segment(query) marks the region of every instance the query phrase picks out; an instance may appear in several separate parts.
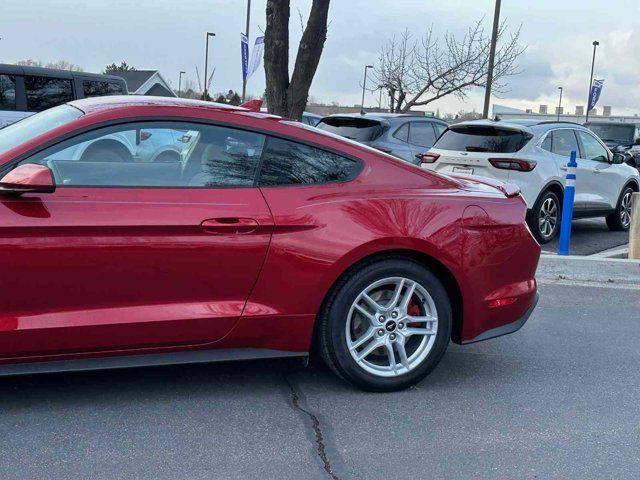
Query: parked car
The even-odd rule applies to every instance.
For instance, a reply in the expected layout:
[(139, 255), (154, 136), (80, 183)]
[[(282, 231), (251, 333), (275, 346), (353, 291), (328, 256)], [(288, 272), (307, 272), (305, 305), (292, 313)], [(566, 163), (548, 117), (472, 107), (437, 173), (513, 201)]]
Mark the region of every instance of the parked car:
[(0, 64), (0, 128), (40, 111), (77, 99), (101, 96), (128, 94), (127, 85), (123, 79), (112, 75), (104, 75), (26, 66)]
[(594, 132), (605, 144), (613, 153), (620, 153), (624, 155), (626, 163), (635, 168), (640, 169), (640, 124), (599, 121), (600, 122), (589, 121), (583, 125)]
[[(312, 340), (333, 371), (354, 385), (375, 391), (405, 388), (424, 378), (438, 364), (450, 340), (466, 344), (517, 331), (525, 322), (537, 301), (535, 275), (540, 249), (524, 223), (526, 206), (515, 185), (437, 175), (398, 161), (392, 156), (302, 124), (241, 108), (181, 99), (117, 97), (79, 100), (47, 110), (0, 130), (0, 251), (2, 306), (0, 321), (0, 374), (11, 374), (308, 355)], [(95, 154), (81, 159), (65, 159), (65, 153), (88, 141), (147, 129), (195, 132), (179, 162), (141, 162)]]
[(338, 114), (325, 117), (317, 124), (317, 128), (360, 142), (416, 165), (421, 163), (421, 155), (433, 145), (435, 141), (448, 126), (445, 122), (436, 118), (403, 114), (379, 113), (368, 113), (364, 114)]
[(533, 120), (519, 120), (503, 121), (479, 120), (456, 124), (449, 127), (424, 157), (423, 168), (449, 174), (455, 173), (486, 177), (518, 184), (528, 207), (528, 222), (533, 234), (540, 243), (546, 243), (553, 239), (559, 230), (567, 164), (571, 151), (576, 151), (578, 155), (575, 188), (574, 218), (595, 217), (605, 217), (608, 227), (613, 230), (628, 230), (630, 225), (630, 205), (632, 192), (639, 192), (640, 180), (638, 171), (624, 163), (624, 157), (619, 154), (612, 154), (599, 138), (582, 125), (564, 122), (537, 122)]

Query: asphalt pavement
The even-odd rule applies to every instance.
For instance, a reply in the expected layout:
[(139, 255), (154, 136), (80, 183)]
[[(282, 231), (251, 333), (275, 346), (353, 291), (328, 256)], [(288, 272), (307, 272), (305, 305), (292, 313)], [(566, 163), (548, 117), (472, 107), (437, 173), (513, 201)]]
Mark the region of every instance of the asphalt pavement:
[(464, 347), (451, 345), (439, 367), (421, 384), (402, 392), (387, 394), (362, 393), (344, 384), (321, 366), (306, 368), (293, 361), (268, 361), (19, 377), (0, 379), (0, 479), (31, 479), (401, 479), (565, 479), (638, 478), (640, 466), (640, 289), (542, 285), (540, 304), (522, 331), (501, 338)]
[[(590, 255), (629, 243), (629, 232), (618, 232), (610, 231), (607, 226), (604, 218), (595, 218), (591, 219), (581, 219), (572, 221), (572, 229), (570, 254), (575, 255)], [(543, 252), (553, 253), (557, 253), (559, 242), (559, 236), (552, 241), (542, 246)]]

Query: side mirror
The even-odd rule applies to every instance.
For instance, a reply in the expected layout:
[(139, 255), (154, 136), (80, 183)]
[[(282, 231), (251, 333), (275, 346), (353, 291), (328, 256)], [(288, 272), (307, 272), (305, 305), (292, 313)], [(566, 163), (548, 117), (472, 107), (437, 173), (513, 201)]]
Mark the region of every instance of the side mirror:
[(625, 159), (625, 156), (622, 154), (618, 153), (614, 153), (612, 159), (612, 164), (620, 164), (624, 163)]
[(46, 166), (34, 164), (25, 164), (17, 167), (5, 175), (0, 181), (0, 194), (8, 194), (19, 195), (25, 193), (51, 193), (55, 191), (55, 185), (51, 170)]

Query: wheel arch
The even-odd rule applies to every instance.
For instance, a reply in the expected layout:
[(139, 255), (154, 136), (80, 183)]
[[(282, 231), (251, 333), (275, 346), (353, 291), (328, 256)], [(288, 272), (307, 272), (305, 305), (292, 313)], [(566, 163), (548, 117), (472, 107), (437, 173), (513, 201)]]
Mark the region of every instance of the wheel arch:
[[(341, 281), (355, 270), (375, 262), (391, 258), (403, 258), (415, 261), (424, 266), (434, 273), (443, 284), (450, 298), (452, 313), (452, 327), (451, 340), (460, 344), (463, 324), (463, 297), (460, 283), (450, 268), (433, 256), (420, 250), (408, 248), (390, 248), (372, 253), (360, 258), (343, 269), (341, 273), (336, 277), (327, 290), (321, 303), (320, 312), (324, 309), (332, 294)], [(316, 345), (318, 323), (317, 318), (314, 325), (312, 345)]]
[(640, 185), (636, 179), (630, 179), (624, 186), (622, 190), (623, 192), (625, 188), (630, 187), (635, 191), (633, 192), (639, 192), (640, 190)]
[(564, 199), (564, 188), (562, 184), (557, 180), (553, 180), (545, 185), (540, 191), (536, 199), (535, 205), (538, 201), (546, 192), (551, 191), (557, 195), (561, 205), (562, 206)]

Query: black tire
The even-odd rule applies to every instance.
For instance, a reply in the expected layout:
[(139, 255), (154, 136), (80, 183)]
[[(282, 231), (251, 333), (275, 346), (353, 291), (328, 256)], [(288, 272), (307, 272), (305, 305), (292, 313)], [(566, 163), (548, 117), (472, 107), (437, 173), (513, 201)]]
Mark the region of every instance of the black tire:
[(630, 227), (630, 213), (631, 197), (633, 193), (633, 189), (627, 186), (623, 190), (620, 195), (614, 212), (606, 217), (606, 222), (609, 229), (613, 231), (627, 231)]
[(180, 154), (174, 151), (170, 150), (169, 151), (165, 151), (159, 154), (153, 161), (155, 163), (171, 163), (176, 164), (180, 162), (181, 160)]
[[(317, 332), (318, 348), (325, 363), (341, 378), (355, 386), (368, 391), (394, 391), (407, 388), (422, 380), (436, 367), (446, 350), (451, 336), (452, 317), (450, 300), (444, 287), (437, 277), (429, 270), (414, 260), (399, 256), (393, 256), (362, 265), (345, 275), (334, 287), (318, 317), (318, 328)], [(394, 376), (383, 377), (369, 372), (359, 365), (349, 352), (346, 336), (346, 329), (349, 313), (353, 303), (364, 290), (374, 282), (392, 277), (402, 277), (418, 283), (429, 295), (433, 301), (438, 316), (437, 329), (431, 348), (423, 359), (409, 370)], [(398, 327), (402, 327), (399, 320)]]
[[(536, 239), (541, 244), (545, 244), (551, 241), (558, 234), (560, 226), (562, 205), (557, 195), (552, 191), (548, 190), (541, 195), (536, 202), (527, 217), (527, 222), (532, 233)], [(555, 205), (555, 217), (552, 209), (550, 212), (550, 205)]]
[(129, 162), (133, 161), (133, 157), (126, 147), (114, 141), (110, 141), (108, 142), (102, 142), (89, 146), (83, 153), (80, 159), (81, 161), (114, 163), (119, 162)]

